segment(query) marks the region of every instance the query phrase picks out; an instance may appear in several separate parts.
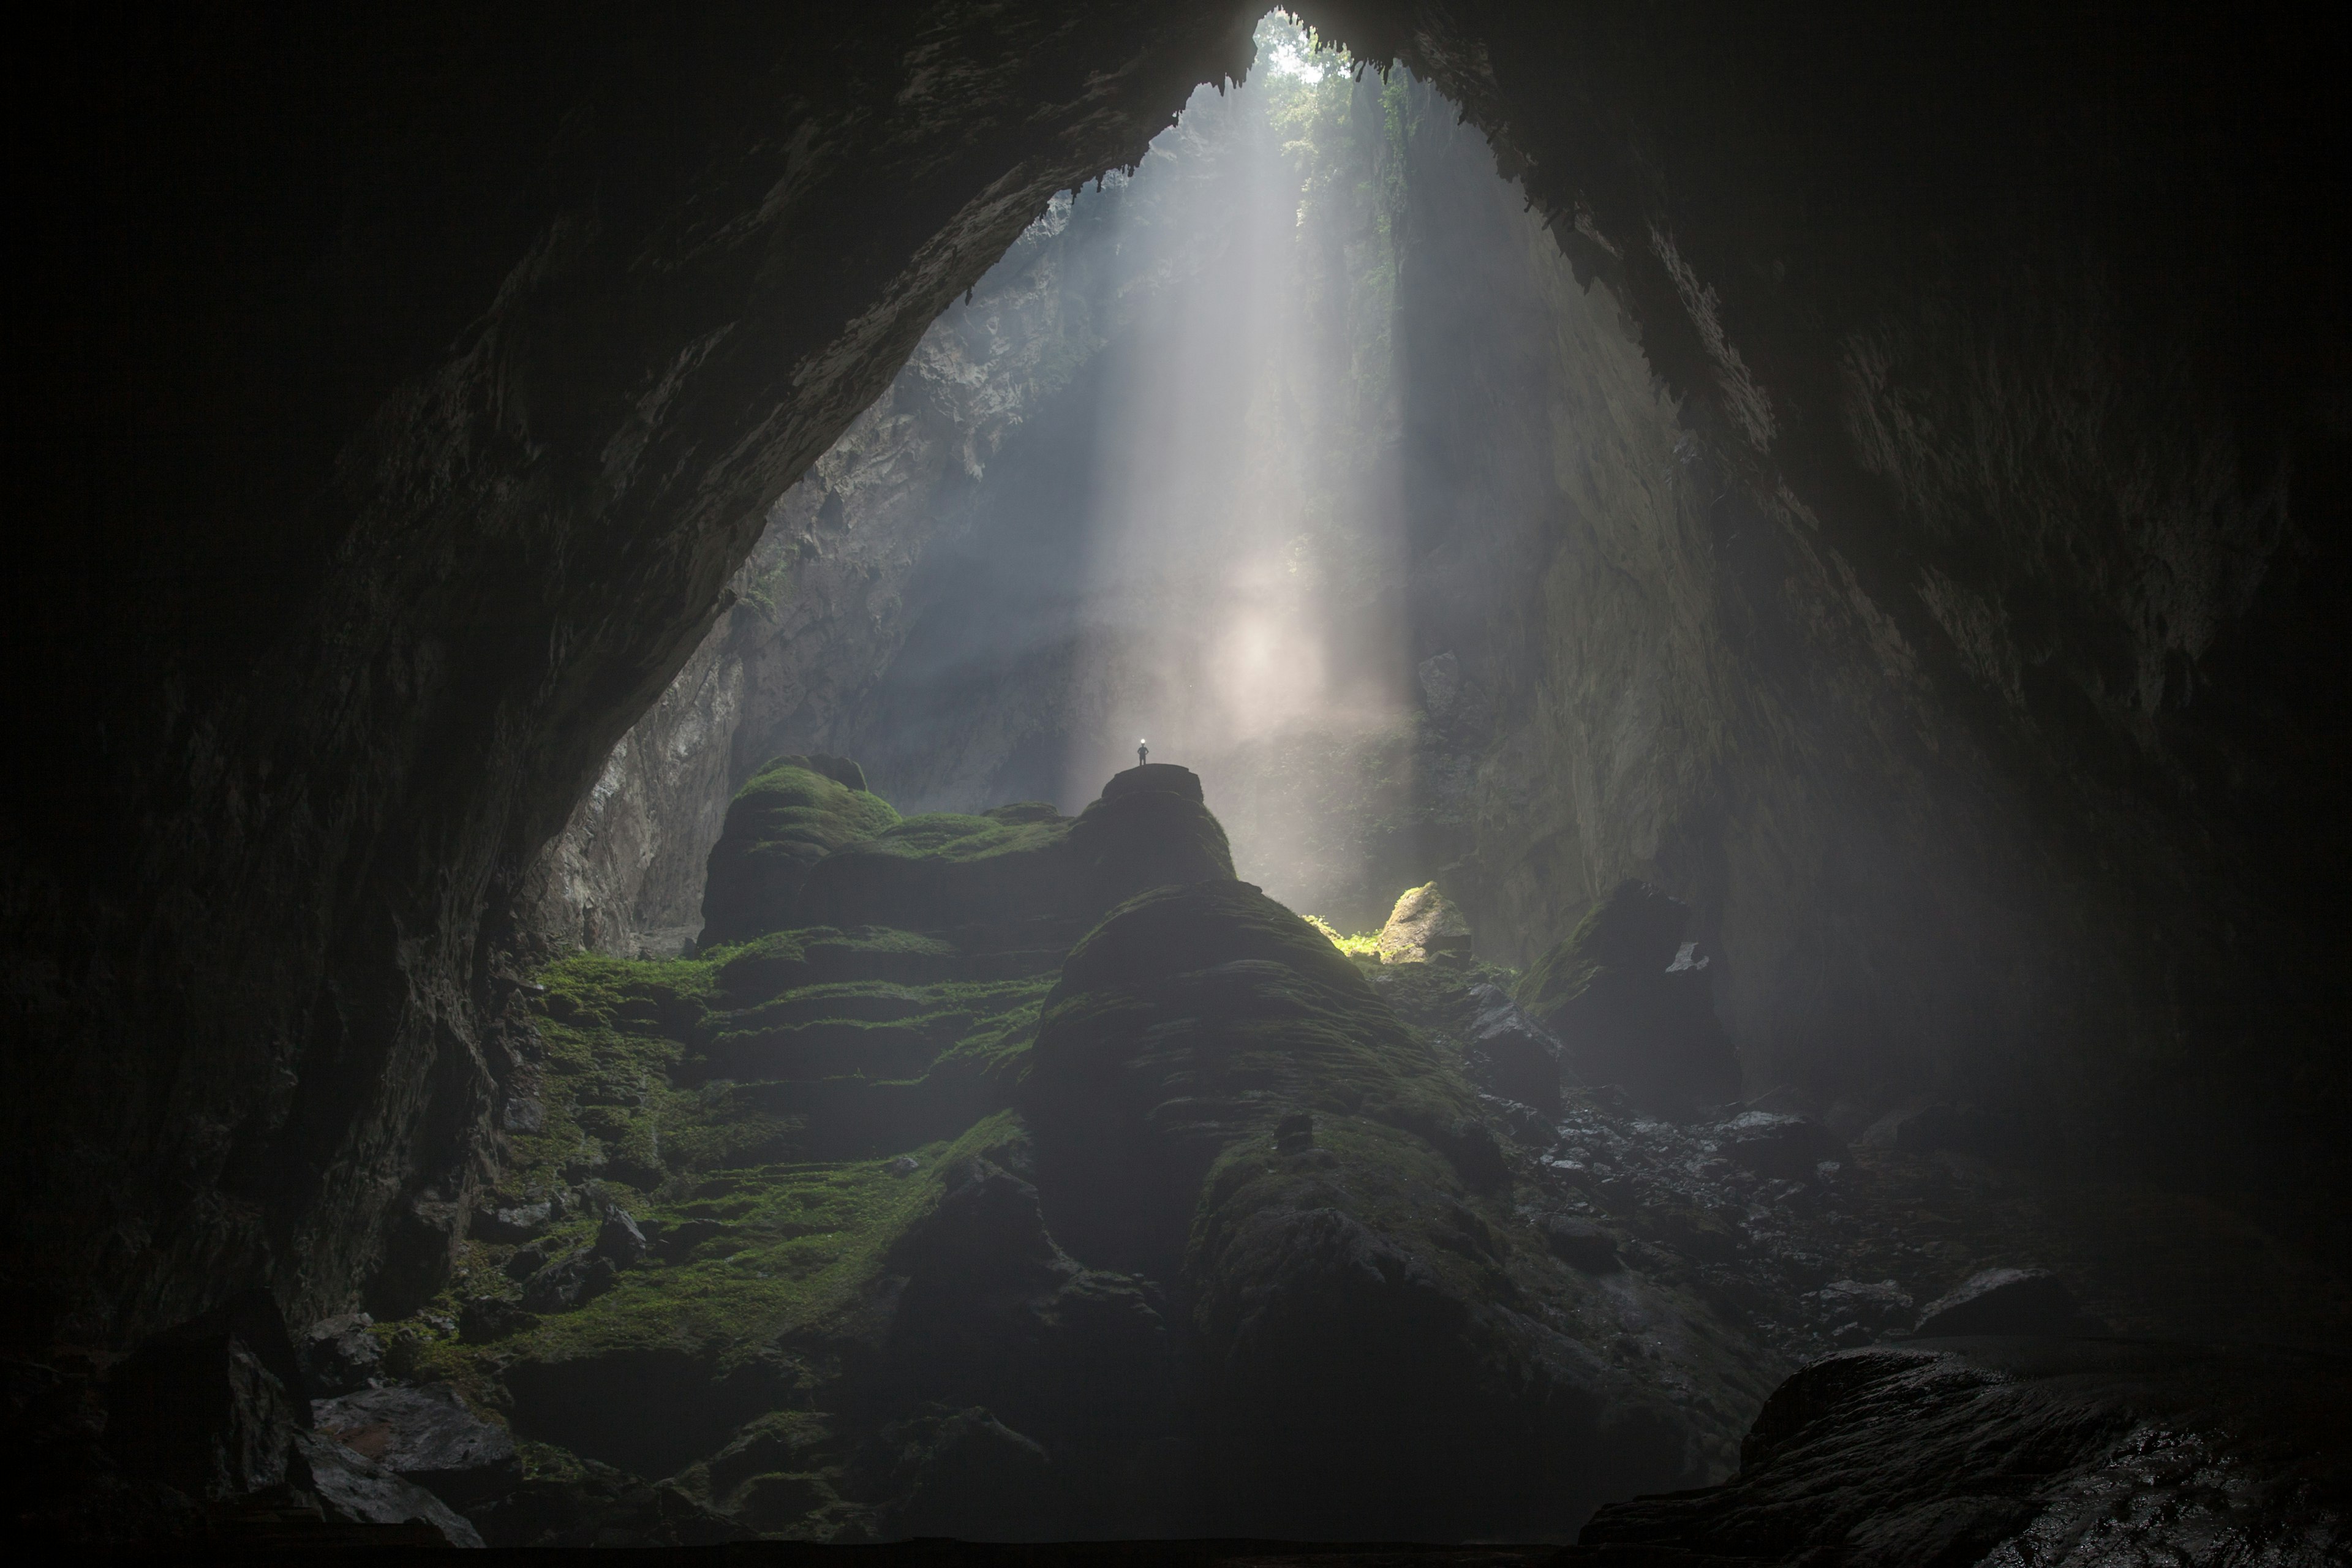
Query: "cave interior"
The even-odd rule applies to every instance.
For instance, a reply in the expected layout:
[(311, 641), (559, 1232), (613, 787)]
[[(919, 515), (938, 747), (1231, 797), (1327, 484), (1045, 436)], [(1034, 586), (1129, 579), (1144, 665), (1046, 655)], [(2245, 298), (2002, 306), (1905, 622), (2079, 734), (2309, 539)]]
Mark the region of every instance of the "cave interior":
[(376, 1547), (929, 1543), (924, 1560), (1235, 1562), (1270, 1552), (1490, 1563), (2327, 1563), (2352, 1556), (2347, 915), (2352, 443), (2341, 19), (2303, 8), (1990, 5), (1943, 14), (1507, 0), (586, 8), (525, 3), (310, 15), (74, 13), (18, 65), (9, 639), (16, 753), (0, 837), (8, 1027), (5, 1310), (11, 1528), (21, 1542), (234, 1555)]

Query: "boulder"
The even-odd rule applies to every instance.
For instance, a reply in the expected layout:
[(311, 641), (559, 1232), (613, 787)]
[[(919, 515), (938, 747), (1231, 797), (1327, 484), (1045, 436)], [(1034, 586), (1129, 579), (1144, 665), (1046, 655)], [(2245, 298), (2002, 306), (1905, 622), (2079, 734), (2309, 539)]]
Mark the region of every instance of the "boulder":
[(1397, 900), (1376, 942), (1375, 950), (1382, 963), (1424, 963), (1440, 956), (1468, 956), (1473, 942), (1470, 926), (1456, 908), (1439, 892), (1434, 882), (1405, 891)]
[(328, 1436), (312, 1431), (296, 1435), (289, 1475), (294, 1485), (314, 1497), (325, 1520), (341, 1523), (381, 1526), (427, 1525), (451, 1547), (479, 1548), (485, 1542), (474, 1525), (436, 1495)]
[(1493, 992), (1499, 1001), (1481, 1013), (1471, 1028), (1464, 1059), (1472, 1079), (1492, 1094), (1527, 1105), (1548, 1116), (1557, 1115), (1562, 1105), (1563, 1071), (1559, 1044), (1531, 1021), (1517, 1005)]
[(2023, 1338), (1954, 1346), (1880, 1347), (1838, 1352), (1806, 1366), (1772, 1393), (1744, 1441), (1739, 1474), (1726, 1485), (1606, 1504), (1555, 1564), (1835, 1563), (1857, 1568), (2031, 1561), (2048, 1563), (2252, 1563), (2313, 1564), (2340, 1562), (2352, 1510), (2351, 1373), (2336, 1354), (2239, 1347)]
[(830, 852), (889, 827), (899, 819), (889, 805), (865, 790), (862, 772), (843, 758), (790, 755), (772, 759), (736, 794), (707, 864), (700, 949), (705, 950), (794, 926), (818, 923), (800, 918), (800, 900), (810, 868)]
[(651, 1249), (644, 1231), (631, 1215), (618, 1207), (611, 1207), (600, 1226), (598, 1239), (593, 1250), (593, 1258), (609, 1262), (615, 1269), (630, 1267), (643, 1261)]
[(545, 1265), (531, 1275), (525, 1284), (520, 1304), (526, 1311), (546, 1313), (569, 1310), (580, 1307), (612, 1287), (617, 1277), (617, 1269), (609, 1258), (583, 1249)]
[(297, 1358), (273, 1296), (253, 1290), (147, 1341), (111, 1375), (107, 1394), (106, 1447), (128, 1475), (164, 1483), (199, 1500), (231, 1500), (285, 1483), (294, 1432), (310, 1425), (309, 1405)]
[(506, 1429), (478, 1415), (446, 1385), (373, 1389), (312, 1404), (313, 1427), (369, 1460), (459, 1507), (469, 1506), (513, 1487), (521, 1478), (520, 1464), (513, 1440)]
[(1692, 914), (1686, 905), (1645, 883), (1627, 881), (1592, 907), (1575, 931), (1531, 966), (1517, 987), (1516, 999), (1538, 1025), (1559, 1041), (1567, 1067), (1586, 1083), (1622, 1085), (1640, 1107), (1664, 1115), (1686, 1116), (1695, 1107), (1735, 1099), (1740, 1078), (1738, 1061), (1712, 1007), (1706, 959), (1696, 957), (1685, 936)]
[(309, 1394), (336, 1395), (366, 1386), (383, 1371), (383, 1343), (370, 1331), (373, 1321), (366, 1312), (348, 1312), (319, 1321), (303, 1332), (299, 1348), (299, 1362)]
[(538, 1315), (522, 1309), (517, 1302), (498, 1296), (483, 1295), (469, 1298), (461, 1304), (458, 1318), (459, 1336), (467, 1343), (488, 1343), (509, 1338), (538, 1325)]
[(891, 1535), (940, 1536), (984, 1541), (1055, 1540), (1063, 1510), (1053, 1463), (1043, 1446), (1008, 1426), (985, 1408), (973, 1407), (921, 1415), (886, 1428), (878, 1440), (892, 1500), (886, 1509), (887, 1532)]
[(530, 1240), (544, 1232), (555, 1216), (553, 1204), (543, 1199), (536, 1203), (503, 1205), (486, 1205), (476, 1210), (468, 1231), (474, 1237), (496, 1243), (517, 1243)]
[(1781, 1180), (1813, 1181), (1821, 1163), (1846, 1159), (1846, 1150), (1826, 1128), (1808, 1118), (1748, 1110), (1723, 1125), (1717, 1132), (1720, 1152), (1727, 1157), (1760, 1174)]
[(1927, 1305), (1911, 1333), (1916, 1338), (1958, 1337), (1990, 1335), (2099, 1335), (2107, 1331), (2105, 1325), (2083, 1314), (2061, 1279), (2047, 1270), (2007, 1268), (1979, 1271), (1950, 1292)]
[(1813, 1297), (1821, 1313), (1825, 1334), (1843, 1347), (1872, 1342), (1910, 1323), (1914, 1311), (1914, 1299), (1891, 1279), (1872, 1283), (1851, 1280), (1831, 1281)]
[(1351, 963), (1304, 921), (1245, 882), (1202, 881), (1157, 889), (1124, 904), (1074, 949), (1045, 1005), (1023, 1100), (1038, 1141), (1040, 1183), (1057, 1237), (1087, 1262), (1171, 1277), (1183, 1253), (1206, 1172), (1224, 1150), (1248, 1139), (1267, 1140), (1283, 1116), (1306, 1110), (1326, 1129), (1335, 1118), (1372, 1119), (1423, 1138), (1481, 1184), (1507, 1172), (1468, 1098), (1440, 1074), (1429, 1048), (1402, 1025)]

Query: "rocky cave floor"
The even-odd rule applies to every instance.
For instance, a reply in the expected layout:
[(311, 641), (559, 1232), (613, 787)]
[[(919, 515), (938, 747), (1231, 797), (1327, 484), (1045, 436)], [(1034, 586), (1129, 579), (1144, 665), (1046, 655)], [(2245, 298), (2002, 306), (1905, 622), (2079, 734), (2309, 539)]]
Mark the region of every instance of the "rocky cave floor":
[[(2215, 1204), (2003, 1159), (1965, 1109), (1916, 1103), (1873, 1119), (1790, 1095), (1648, 1114), (1624, 1088), (1578, 1082), (1573, 1052), (1514, 1001), (1523, 979), (1438, 939), (1434, 899), (1343, 952), (1244, 883), (1208, 881), (1133, 899), (1087, 935), (1097, 908), (1166, 877), (1169, 833), (1214, 860), (1197, 795), (1110, 792), (1080, 820), (1032, 805), (901, 821), (846, 779), (786, 768), (729, 826), (770, 886), (765, 931), (688, 960), (562, 959), (520, 987), (529, 1063), (503, 1100), (504, 1163), (432, 1300), (398, 1316), (344, 1313), (291, 1337), (313, 1430), (247, 1490), (210, 1479), (155, 1487), (127, 1444), (121, 1366), (87, 1355), (11, 1368), (15, 1428), (51, 1482), (20, 1518), (87, 1542), (167, 1537), (320, 1542), (314, 1496), (343, 1495), (325, 1518), (502, 1546), (1233, 1535), (1567, 1540), (1595, 1507), (1645, 1490), (1731, 1499), (1771, 1471), (1789, 1408), (1853, 1410), (1809, 1432), (1923, 1431), (1984, 1389), (2069, 1388), (2063, 1451), (1989, 1489), (1999, 1508), (1927, 1507), (1929, 1535), (1835, 1561), (1974, 1561), (2049, 1521), (2018, 1499), (2147, 1452), (2147, 1422), (2111, 1395), (2185, 1376), (2058, 1356), (2057, 1372), (2019, 1371), (2021, 1343), (2336, 1346), (2352, 1319), (2347, 1281)], [(1742, 1516), (1710, 1525), (1672, 1500), (1607, 1508), (1585, 1533), (1608, 1561), (1775, 1561), (1804, 1544)], [(2333, 1471), (2295, 1474), (2292, 1499), (2215, 1505), (2211, 1562), (2340, 1547), (2341, 1439)], [(2032, 1342), (1902, 1342), (1936, 1300), (1990, 1268), (2042, 1269)], [(2197, 1352), (2274, 1360), (2198, 1376), (2242, 1387), (2342, 1388), (2342, 1362), (2319, 1349)], [(1388, 1509), (1381, 1455), (1428, 1462), (1416, 1421), (1466, 1467)], [(2027, 1562), (2159, 1560), (2082, 1554), (2081, 1541), (2130, 1531), (2130, 1508), (2103, 1491), (2095, 1521)], [(1251, 1472), (1391, 1419), (1387, 1436), (1252, 1488)], [(1706, 1545), (1715, 1557), (1627, 1557), (1643, 1540)], [(1530, 1508), (1518, 1494), (1577, 1469), (1591, 1479)], [(2150, 1541), (2184, 1530), (2177, 1486)], [(1329, 1507), (1290, 1507), (1285, 1489), (1321, 1489)]]

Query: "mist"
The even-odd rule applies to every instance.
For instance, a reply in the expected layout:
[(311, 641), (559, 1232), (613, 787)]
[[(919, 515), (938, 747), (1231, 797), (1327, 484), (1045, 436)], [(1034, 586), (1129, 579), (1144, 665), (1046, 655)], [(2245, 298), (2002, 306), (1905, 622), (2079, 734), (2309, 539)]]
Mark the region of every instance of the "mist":
[(1414, 647), (1408, 614), (1395, 259), (1408, 77), (1361, 72), (1277, 12), (1260, 25), (1260, 65), (1241, 87), (1201, 89), (1139, 164), (1060, 199), (940, 331), (1006, 338), (1050, 333), (1074, 366), (1068, 385), (965, 476), (949, 528), (909, 592), (910, 631), (854, 745), (907, 807), (974, 809), (1013, 795), (1048, 799), (1074, 813), (1148, 741), (1151, 757), (1198, 772), (1232, 837), (1237, 871), (1295, 908), (1372, 925), (1421, 865), (1401, 867), (1364, 827), (1413, 795)]

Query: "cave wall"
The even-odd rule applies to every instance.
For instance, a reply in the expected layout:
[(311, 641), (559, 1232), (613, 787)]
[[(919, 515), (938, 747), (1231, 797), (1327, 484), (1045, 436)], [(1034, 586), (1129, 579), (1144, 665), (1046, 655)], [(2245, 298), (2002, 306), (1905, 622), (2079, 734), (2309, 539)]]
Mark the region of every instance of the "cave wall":
[(428, 1282), (488, 1160), (512, 989), (495, 955), (519, 880), (612, 748), (699, 643), (769, 505), (887, 384), (924, 329), (1064, 188), (1135, 157), (1200, 79), (1246, 64), (1247, 19), (1198, 6), (990, 8), (914, 6), (886, 28), (764, 8), (669, 18), (537, 8), (486, 21), (431, 10), (293, 26), (186, 17), (123, 57), (93, 18), (56, 81), (23, 100), (47, 152), (32, 226), (59, 310), (12, 324), (28, 378), (54, 390), (29, 417), (16, 511), (56, 519), (17, 580), (27, 747), (55, 765), (24, 780), (5, 846), (13, 1066), (44, 1091), (11, 1100), (9, 1265), (21, 1333), (125, 1337), (260, 1279), (306, 1317), (372, 1286), (388, 1306)]
[[(2279, 222), (2309, 193), (2342, 187), (2341, 155), (2320, 122), (2325, 60), (2341, 61), (2341, 33), (2260, 17), (2085, 8), (2058, 18), (2012, 6), (1895, 26), (1849, 7), (1733, 22), (1706, 7), (1330, 6), (1306, 11), (1375, 54), (1393, 49), (1488, 131), (1576, 268), (1620, 302), (1680, 409), (1705, 517), (1679, 506), (1642, 536), (1549, 566), (1528, 764), (1496, 774), (1481, 843), (1559, 867), (1505, 898), (1543, 925), (1541, 881), (1564, 886), (1576, 856), (1628, 857), (1655, 823), (1660, 870), (1713, 912), (1752, 1076), (1839, 1089), (1883, 1077), (1999, 1103), (2051, 1148), (2152, 1159), (2175, 1175), (2301, 1186), (2324, 1167), (2347, 1088), (2327, 1040), (2343, 1006), (2341, 978), (2293, 957), (2315, 932), (2340, 933), (2344, 813), (2315, 783), (2342, 764), (2345, 657), (2318, 628), (2345, 587), (2343, 316), (2312, 296), (2341, 238)], [(1592, 610), (1647, 592), (1701, 623), (1677, 637), (1674, 679), (1593, 680)], [(1675, 790), (1716, 795), (1714, 812), (1673, 818)], [(1653, 728), (1665, 746), (1612, 744), (1611, 725)]]
[[(1192, 88), (1246, 59), (1248, 16), (1220, 7), (1037, 4), (916, 5), (896, 17), (717, 10), (686, 20), (538, 6), (301, 20), (188, 16), (126, 30), (92, 15), (11, 101), (35, 300), (9, 321), (20, 460), (7, 475), (11, 515), (37, 520), (10, 580), (20, 767), (0, 849), (12, 1096), (6, 1131), (11, 1334), (119, 1339), (264, 1279), (300, 1314), (427, 1273), (489, 1159), (508, 996), (499, 956), (523, 877), (623, 736), (695, 652), (774, 500), (884, 389), (926, 327), (1065, 187), (1133, 158)], [(1938, 968), (2034, 1016), (1930, 1053), (1962, 1077), (2057, 1085), (2079, 1147), (2158, 1150), (2188, 1179), (2326, 1179), (2347, 1096), (2338, 1054), (2344, 826), (2347, 360), (2340, 238), (2324, 218), (2345, 182), (2332, 126), (2343, 23), (2301, 12), (1998, 6), (1916, 19), (1841, 4), (1794, 16), (1704, 7), (1302, 0), (1301, 10), (1369, 58), (1402, 58), (1488, 133), (1576, 268), (1608, 286), (1698, 440), (1712, 537), (1677, 510), (1665, 581), (1711, 550), (1731, 583), (1688, 603), (1721, 618), (1720, 706), (1789, 757), (1785, 789), (1742, 810), (1789, 820), (1714, 873), (1767, 896), (1861, 835), (1864, 889), (1916, 883), (1922, 915), (1888, 923), (1867, 900), (1830, 906), (1850, 926), (1754, 949), (1742, 985), (1854, 942), (1861, 982)], [(1792, 1032), (1770, 1059), (1799, 1076), (1876, 1037)], [(1545, 574), (1556, 608), (1578, 603), (1598, 552)], [(1582, 824), (1568, 790), (1513, 823)], [(1553, 731), (1579, 732), (1563, 676)]]

